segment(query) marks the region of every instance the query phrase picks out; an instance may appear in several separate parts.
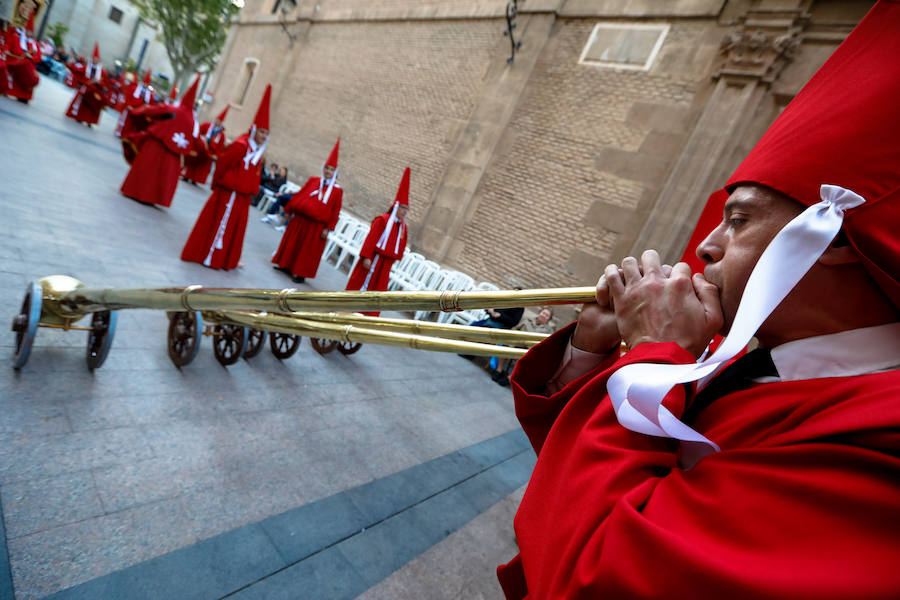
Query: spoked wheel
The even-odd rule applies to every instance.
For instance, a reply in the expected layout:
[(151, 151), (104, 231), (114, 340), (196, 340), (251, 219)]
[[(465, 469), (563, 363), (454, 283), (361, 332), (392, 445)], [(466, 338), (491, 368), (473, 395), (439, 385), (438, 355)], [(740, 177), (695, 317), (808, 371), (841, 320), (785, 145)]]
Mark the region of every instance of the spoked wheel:
[(337, 346), (336, 347), (339, 352), (344, 355), (350, 355), (355, 353), (362, 347), (362, 343), (346, 342), (336, 342)]
[(261, 351), (266, 338), (267, 332), (264, 330), (257, 330), (252, 328), (247, 330), (247, 337), (244, 349), (243, 356), (245, 359), (254, 357)]
[(91, 328), (88, 334), (87, 349), (87, 364), (90, 371), (100, 367), (106, 359), (112, 344), (116, 326), (117, 318), (117, 312), (111, 311), (102, 311), (93, 313), (91, 321)]
[(334, 350), (337, 344), (336, 340), (317, 338), (310, 337), (310, 343), (314, 350), (321, 355), (327, 354)]
[(27, 363), (40, 319), (42, 299), (42, 287), (35, 281), (28, 285), (19, 313), (13, 318), (12, 330), (15, 334), (15, 344), (13, 362), (13, 369), (19, 369)]
[(188, 364), (195, 358), (199, 349), (202, 320), (199, 312), (171, 312), (167, 339), (169, 356), (175, 366), (179, 368)]
[(281, 360), (289, 358), (296, 352), (299, 347), (301, 339), (298, 335), (276, 332), (272, 332), (269, 337), (271, 350), (275, 357)]
[(217, 324), (212, 328), (213, 338), (213, 348), (215, 357), (221, 365), (228, 366), (237, 362), (241, 358), (247, 335), (245, 328), (239, 325), (225, 324)]

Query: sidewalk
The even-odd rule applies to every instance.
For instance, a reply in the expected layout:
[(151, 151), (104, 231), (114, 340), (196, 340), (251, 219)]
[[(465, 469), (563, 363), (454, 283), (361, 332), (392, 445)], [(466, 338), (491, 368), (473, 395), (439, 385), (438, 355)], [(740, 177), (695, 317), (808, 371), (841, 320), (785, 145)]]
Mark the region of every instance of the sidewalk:
[[(178, 371), (166, 354), (166, 317), (161, 311), (121, 311), (112, 349), (106, 363), (92, 374), (85, 367), (86, 333), (39, 329), (28, 364), (19, 372), (0, 368), (0, 500), (15, 598), (202, 598), (502, 598), (493, 569), (516, 554), (511, 521), (533, 463), (533, 454), (516, 423), (509, 389), (497, 386), (478, 367), (454, 355), (366, 345), (354, 356), (316, 354), (305, 339), (296, 355), (281, 363), (266, 348), (259, 356), (224, 369), (213, 357), (211, 339), (203, 338), (197, 359)], [(0, 97), (0, 136), (16, 148), (0, 162), (0, 204), (5, 218), (0, 248), (0, 306), (9, 320), (18, 312), (27, 283), (51, 274), (72, 275), (91, 287), (167, 287), (194, 284), (217, 287), (343, 289), (346, 275), (323, 263), (317, 278), (299, 286), (271, 268), (269, 259), (280, 237), (252, 207), (242, 259), (245, 267), (226, 273), (179, 261), (180, 250), (210, 190), (180, 183), (171, 209), (152, 208), (122, 197), (118, 189), (128, 169), (112, 131), (117, 114), (106, 111), (99, 126), (89, 129), (62, 116), (72, 91), (44, 77), (30, 106)], [(8, 331), (1, 343), (12, 356), (13, 334)]]

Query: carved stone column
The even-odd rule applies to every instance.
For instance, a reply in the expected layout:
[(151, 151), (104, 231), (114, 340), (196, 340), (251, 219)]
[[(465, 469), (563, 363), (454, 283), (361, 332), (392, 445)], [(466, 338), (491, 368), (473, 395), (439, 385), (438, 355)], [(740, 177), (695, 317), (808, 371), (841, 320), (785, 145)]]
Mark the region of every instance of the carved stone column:
[[(739, 27), (726, 33), (720, 45), (721, 62), (713, 77), (716, 82), (714, 90), (681, 153), (653, 204), (645, 209), (648, 216), (642, 229), (628, 249), (627, 254), (636, 255), (648, 248), (657, 248), (665, 261), (675, 261), (680, 257), (709, 195), (725, 183), (725, 179), (736, 166), (722, 157), (731, 157), (745, 136), (756, 110), (764, 99), (771, 84), (794, 55), (800, 43), (799, 35), (806, 20), (804, 7), (748, 10)], [(625, 248), (618, 248), (621, 254), (626, 254)]]

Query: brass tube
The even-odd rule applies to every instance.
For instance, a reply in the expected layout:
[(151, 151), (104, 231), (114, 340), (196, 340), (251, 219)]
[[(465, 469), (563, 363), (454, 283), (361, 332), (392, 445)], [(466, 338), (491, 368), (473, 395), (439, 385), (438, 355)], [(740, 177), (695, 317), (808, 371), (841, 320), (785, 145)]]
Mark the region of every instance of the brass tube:
[(430, 290), (382, 292), (337, 291), (298, 291), (292, 288), (282, 289), (250, 289), (204, 288), (200, 286), (189, 286), (185, 288), (135, 288), (127, 289), (105, 288), (91, 289), (82, 287), (55, 295), (45, 294), (45, 302), (57, 304), (66, 315), (81, 315), (102, 310), (141, 309), (154, 309), (170, 311), (195, 310), (253, 310), (284, 313), (300, 311), (360, 311), (364, 310), (439, 311), (449, 312), (477, 308), (506, 308), (545, 305), (574, 304), (594, 301), (594, 287), (560, 288), (499, 291), (436, 291)]
[(343, 324), (351, 324), (383, 331), (395, 331), (442, 338), (530, 347), (546, 339), (549, 334), (513, 330), (438, 323), (405, 319), (377, 317), (348, 313), (293, 312), (290, 316), (311, 320)]
[(525, 349), (471, 342), (389, 331), (382, 331), (349, 324), (330, 323), (304, 319), (289, 315), (262, 313), (245, 310), (220, 310), (213, 313), (204, 313), (206, 319), (231, 323), (260, 330), (272, 331), (356, 343), (366, 343), (405, 347), (421, 350), (459, 353), (471, 355), (519, 358), (525, 354)]

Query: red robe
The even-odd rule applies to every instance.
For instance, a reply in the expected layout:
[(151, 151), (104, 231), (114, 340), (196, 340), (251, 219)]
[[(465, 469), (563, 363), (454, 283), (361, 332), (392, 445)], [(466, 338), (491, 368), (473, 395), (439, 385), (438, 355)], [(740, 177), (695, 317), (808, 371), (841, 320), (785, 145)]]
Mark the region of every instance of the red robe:
[(103, 75), (99, 81), (85, 76), (82, 84), (78, 88), (64, 115), (81, 123), (98, 124), (103, 109), (106, 104), (106, 96), (107, 92), (102, 82)]
[(40, 80), (33, 61), (35, 56), (40, 57), (40, 50), (36, 45), (26, 39), (27, 51), (22, 49), (20, 33), (15, 27), (9, 27), (5, 34), (6, 66), (9, 84), (6, 93), (15, 98), (28, 101), (32, 98), (34, 88), (39, 84)]
[[(293, 275), (306, 278), (312, 278), (316, 275), (327, 240), (321, 236), (324, 230), (334, 230), (339, 217), (342, 201), (342, 189), (336, 181), (327, 203), (323, 203), (319, 197), (319, 187), (320, 177), (311, 177), (299, 192), (293, 195), (285, 207), (285, 212), (292, 216), (272, 261), (280, 267), (288, 269)], [(321, 194), (325, 195), (327, 186), (323, 186)]]
[(64, 80), (65, 85), (71, 88), (77, 88), (84, 82), (84, 76), (85, 64), (79, 61), (75, 61), (67, 65), (68, 68), (66, 76)]
[(137, 153), (121, 188), (123, 194), (138, 201), (167, 207), (171, 205), (181, 171), (181, 157), (189, 152), (192, 144), (194, 123), (191, 109), (166, 105), (147, 107), (156, 119), (163, 114), (174, 114), (173, 118), (155, 121), (142, 131), (123, 133), (123, 146), (131, 146), (137, 149)]
[(195, 140), (192, 154), (186, 157), (184, 163), (183, 176), (196, 183), (205, 184), (211, 170), (213, 161), (223, 151), (225, 144), (225, 132), (223, 127), (213, 136), (209, 135), (213, 123), (207, 122), (200, 125), (199, 135)]
[[(618, 424), (606, 392), (606, 380), (618, 367), (633, 362), (690, 363), (694, 357), (675, 344), (641, 344), (616, 362), (614, 357), (549, 398), (542, 390), (560, 363), (572, 325), (532, 349), (517, 365), (512, 378), (517, 415), (539, 458), (514, 522), (521, 554), (497, 571), (507, 598), (663, 598), (670, 600), (703, 598), (819, 600), (898, 598), (900, 583), (900, 370), (850, 377), (768, 383), (723, 396), (705, 409), (690, 425), (723, 448), (686, 471), (678, 467), (678, 442), (630, 432)], [(668, 396), (664, 405), (679, 418), (685, 405), (685, 389), (679, 385)]]
[(262, 160), (256, 165), (243, 161), (250, 146), (246, 133), (228, 146), (217, 162), (212, 183), (212, 193), (199, 216), (181, 254), (181, 260), (196, 262), (215, 269), (232, 269), (239, 265), (251, 198), (259, 191), (262, 168)]
[(141, 85), (140, 87), (136, 86), (132, 87), (130, 92), (125, 97), (125, 106), (118, 120), (114, 133), (118, 137), (122, 137), (134, 129), (134, 123), (129, 124), (129, 121), (134, 119), (133, 112), (144, 107), (155, 106), (156, 102), (151, 91), (145, 88)]
[[(381, 248), (378, 244), (390, 218), (390, 213), (377, 216), (372, 222), (367, 236), (360, 251), (359, 259), (348, 280), (345, 290), (384, 291), (388, 289), (390, 273), (394, 261), (402, 259), (406, 247), (408, 229), (405, 222), (395, 222), (390, 234)], [(368, 269), (363, 267), (363, 259), (370, 259), (371, 263)], [(381, 313), (376, 311), (362, 313), (371, 316), (377, 316)]]

